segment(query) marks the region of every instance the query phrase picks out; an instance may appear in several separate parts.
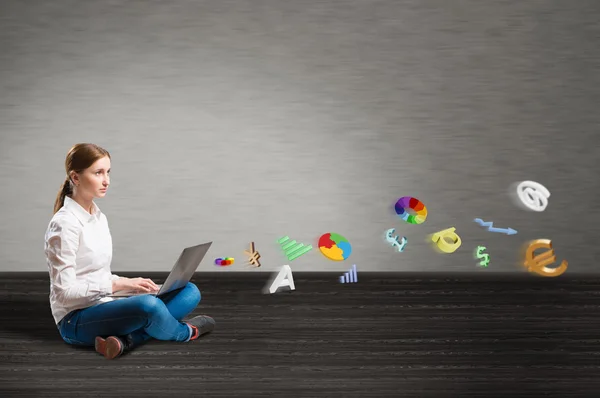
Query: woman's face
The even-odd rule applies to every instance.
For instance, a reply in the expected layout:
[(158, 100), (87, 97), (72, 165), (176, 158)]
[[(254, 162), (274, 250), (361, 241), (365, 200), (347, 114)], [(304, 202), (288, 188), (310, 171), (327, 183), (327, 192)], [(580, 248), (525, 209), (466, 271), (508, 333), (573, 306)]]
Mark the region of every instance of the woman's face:
[(101, 198), (105, 196), (108, 187), (110, 183), (110, 169), (111, 165), (110, 160), (107, 156), (98, 160), (91, 166), (78, 175), (73, 172), (73, 181), (78, 184), (76, 188), (77, 192), (77, 195), (81, 195), (87, 197), (92, 197)]

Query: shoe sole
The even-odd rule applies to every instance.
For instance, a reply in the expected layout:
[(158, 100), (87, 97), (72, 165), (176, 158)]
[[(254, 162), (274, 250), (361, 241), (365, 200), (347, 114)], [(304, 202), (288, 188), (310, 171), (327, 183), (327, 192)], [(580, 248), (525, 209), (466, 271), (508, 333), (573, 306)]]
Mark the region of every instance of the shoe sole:
[(100, 337), (96, 337), (95, 342), (95, 350), (99, 353), (103, 355), (107, 359), (112, 359), (116, 358), (121, 355), (122, 351), (122, 346), (120, 341), (115, 337), (111, 336), (106, 339)]

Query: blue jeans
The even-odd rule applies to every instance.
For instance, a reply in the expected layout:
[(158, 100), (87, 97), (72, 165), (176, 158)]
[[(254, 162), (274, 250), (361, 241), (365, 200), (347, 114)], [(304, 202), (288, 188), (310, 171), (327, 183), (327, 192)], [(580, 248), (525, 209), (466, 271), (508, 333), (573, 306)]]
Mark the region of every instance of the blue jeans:
[(188, 282), (186, 286), (168, 293), (159, 297), (147, 294), (123, 298), (81, 309), (75, 310), (67, 314), (57, 325), (61, 336), (68, 344), (84, 346), (94, 346), (96, 336), (106, 337), (111, 336), (118, 336), (126, 339), (132, 348), (152, 339), (186, 342), (191, 336), (191, 327), (180, 321), (195, 309), (201, 300), (201, 293), (195, 284)]

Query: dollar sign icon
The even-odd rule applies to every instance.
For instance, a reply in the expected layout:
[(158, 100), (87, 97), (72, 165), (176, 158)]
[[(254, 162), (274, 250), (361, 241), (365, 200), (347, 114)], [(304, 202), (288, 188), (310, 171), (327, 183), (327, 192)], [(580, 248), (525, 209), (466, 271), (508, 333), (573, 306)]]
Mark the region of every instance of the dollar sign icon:
[(476, 250), (476, 258), (481, 259), (479, 266), (487, 267), (489, 263), (489, 254), (485, 253), (481, 253), (486, 250), (486, 247), (482, 246), (478, 246)]
[[(555, 268), (549, 268), (545, 266), (552, 264), (556, 261), (556, 257), (552, 248), (552, 242), (548, 239), (536, 239), (538, 240), (531, 241), (526, 249), (524, 265), (529, 272), (532, 272), (545, 277), (554, 277), (559, 276), (567, 270), (568, 264), (564, 259), (559, 266)], [(550, 249), (536, 256), (535, 256), (533, 251), (545, 248)]]

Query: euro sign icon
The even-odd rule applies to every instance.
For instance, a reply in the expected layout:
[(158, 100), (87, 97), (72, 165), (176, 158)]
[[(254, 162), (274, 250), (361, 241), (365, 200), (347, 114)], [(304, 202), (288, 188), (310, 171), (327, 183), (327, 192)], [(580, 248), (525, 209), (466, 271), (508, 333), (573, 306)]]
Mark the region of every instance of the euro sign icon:
[[(568, 264), (564, 259), (559, 266), (555, 268), (551, 268), (545, 267), (556, 262), (556, 257), (553, 250), (551, 241), (547, 239), (536, 239), (538, 240), (531, 241), (525, 252), (525, 258), (524, 265), (530, 273), (532, 272), (545, 277), (554, 277), (559, 276), (567, 270)], [(543, 249), (545, 248), (550, 250), (536, 256), (534, 254), (534, 250)]]

